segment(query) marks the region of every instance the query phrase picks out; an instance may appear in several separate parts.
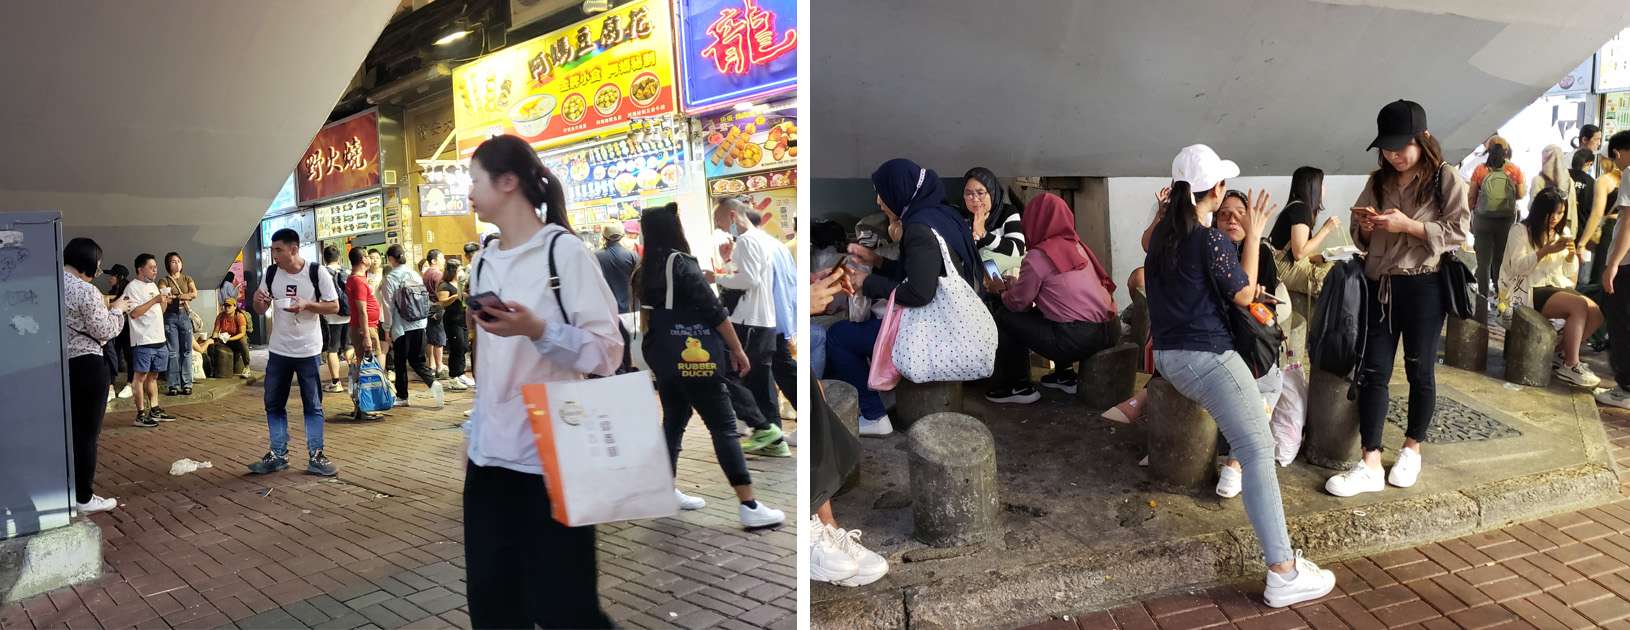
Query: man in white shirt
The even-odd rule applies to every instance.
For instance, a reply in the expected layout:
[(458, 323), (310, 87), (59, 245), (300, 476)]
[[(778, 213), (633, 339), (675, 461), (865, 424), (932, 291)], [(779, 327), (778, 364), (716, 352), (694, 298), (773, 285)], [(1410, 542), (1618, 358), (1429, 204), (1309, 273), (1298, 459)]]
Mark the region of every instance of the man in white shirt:
[[(443, 395), (441, 386), (426, 364), (425, 353), (425, 332), (428, 322), (429, 296), (422, 277), (407, 262), (404, 250), (400, 244), (390, 246), (386, 254), (390, 269), (383, 279), (378, 297), (384, 323), (388, 328), (394, 361), (396, 406), (406, 406), (408, 402), (408, 372), (409, 366), (430, 389), (439, 406)], [(404, 292), (412, 293), (400, 296), (404, 299), (423, 299), (423, 317), (413, 320), (398, 311), (398, 295)]]
[(135, 258), (135, 276), (124, 291), (123, 296), (132, 306), (129, 312), (134, 397), (138, 411), (134, 426), (150, 428), (175, 419), (160, 408), (158, 402), (157, 375), (168, 368), (168, 354), (163, 312), (175, 297), (167, 287), (162, 289), (157, 285), (158, 265), (155, 256), (144, 253)]
[[(342, 384), (339, 370), (341, 354), (346, 354), (350, 346), (349, 333), (349, 316), (336, 313), (332, 315), (322, 315), (323, 353), (323, 362), (329, 372), (330, 382), (324, 386), (324, 392), (341, 393), (346, 391)], [(350, 270), (342, 267), (340, 261), (341, 255), (340, 248), (335, 245), (329, 245), (322, 250), (325, 264), (324, 272), (334, 277), (337, 290), (343, 291), (344, 279), (350, 275)]]
[(255, 309), (263, 314), (270, 308), (272, 321), (264, 394), (270, 437), (270, 450), (261, 460), (248, 466), (253, 474), (266, 474), (287, 469), (288, 438), (286, 405), (293, 378), (298, 377), (304, 415), (308, 453), (308, 473), (331, 477), (338, 471), (323, 453), (324, 412), (322, 408), (319, 358), (323, 351), (322, 316), (338, 313), (338, 295), (332, 276), (314, 262), (306, 261), (299, 256), (299, 234), (291, 229), (282, 229), (273, 234), (271, 248), (274, 263), (253, 295)]
[[(776, 350), (777, 330), (777, 311), (774, 298), (775, 258), (784, 247), (774, 238), (757, 227), (763, 220), (761, 215), (738, 198), (724, 198), (714, 208), (715, 227), (730, 233), (735, 238), (730, 254), (732, 273), (712, 278), (720, 287), (743, 291), (730, 316), (752, 368), (744, 381), (758, 415), (778, 427), (780, 423), (779, 400), (771, 368)], [(756, 431), (743, 444), (743, 451), (770, 456), (790, 456), (790, 451), (777, 431)], [(733, 397), (739, 416), (746, 412), (738, 390), (738, 395)]]

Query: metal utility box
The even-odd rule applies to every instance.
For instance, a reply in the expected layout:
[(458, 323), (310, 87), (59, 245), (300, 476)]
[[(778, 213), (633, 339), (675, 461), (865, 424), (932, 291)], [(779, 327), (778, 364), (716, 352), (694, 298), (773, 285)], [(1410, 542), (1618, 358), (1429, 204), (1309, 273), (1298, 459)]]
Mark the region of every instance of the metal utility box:
[(63, 359), (66, 335), (62, 309), (63, 243), (60, 212), (0, 212), (0, 354), (0, 383), (9, 384), (0, 391), (0, 539), (23, 536), (68, 525), (73, 491), (67, 364)]

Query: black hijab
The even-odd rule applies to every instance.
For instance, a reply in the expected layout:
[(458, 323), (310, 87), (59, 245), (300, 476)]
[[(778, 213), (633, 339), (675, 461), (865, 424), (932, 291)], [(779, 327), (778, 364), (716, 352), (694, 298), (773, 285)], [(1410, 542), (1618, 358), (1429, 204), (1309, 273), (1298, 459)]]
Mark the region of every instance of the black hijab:
[(897, 214), (904, 225), (921, 224), (934, 229), (961, 261), (962, 269), (958, 270), (964, 279), (972, 282), (979, 277), (977, 271), (979, 260), (968, 222), (956, 211), (944, 204), (944, 186), (936, 172), (903, 158), (897, 158), (884, 163), (870, 176), (875, 190), (889, 209)]

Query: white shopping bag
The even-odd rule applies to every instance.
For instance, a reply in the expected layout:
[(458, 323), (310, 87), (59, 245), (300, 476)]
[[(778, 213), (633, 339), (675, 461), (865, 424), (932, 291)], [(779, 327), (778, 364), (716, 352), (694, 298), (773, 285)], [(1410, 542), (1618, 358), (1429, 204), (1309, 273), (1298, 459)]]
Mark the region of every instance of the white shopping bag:
[(1302, 364), (1293, 364), (1283, 368), (1283, 389), (1275, 407), (1270, 422), (1270, 428), (1276, 444), (1275, 457), (1280, 466), (1287, 466), (1294, 460), (1302, 445), (1306, 420), (1306, 409), (1308, 380)]
[(637, 370), (649, 371), (649, 367), (643, 355), (642, 346), (644, 335), (640, 325), (640, 312), (618, 314), (624, 329), (630, 334), (628, 345), (632, 364)]
[(678, 511), (660, 409), (649, 372), (632, 372), (621, 375), (580, 381), (523, 386), (523, 391), (556, 521), (569, 526), (674, 516)]

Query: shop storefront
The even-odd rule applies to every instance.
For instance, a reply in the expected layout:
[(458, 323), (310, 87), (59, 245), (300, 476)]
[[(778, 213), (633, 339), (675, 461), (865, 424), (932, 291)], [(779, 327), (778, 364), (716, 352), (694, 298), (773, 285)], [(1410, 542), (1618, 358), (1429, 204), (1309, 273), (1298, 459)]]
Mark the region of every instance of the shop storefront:
[(695, 117), (703, 140), (702, 158), (709, 198), (738, 197), (767, 216), (765, 230), (780, 239), (789, 240), (796, 234), (798, 127), (793, 93), (797, 88), (798, 24), (795, 0), (679, 0), (681, 99), (684, 112)]
[(296, 167), (296, 198), (309, 217), (314, 245), (309, 255), (302, 246), (302, 256), (312, 261), (322, 262), (321, 251), (329, 245), (337, 246), (343, 254), (354, 246), (383, 251), (389, 244), (401, 243), (406, 230), (395, 184), (399, 166), (381, 140), (388, 135), (400, 142), (401, 133), (389, 134), (381, 130), (399, 129), (399, 123), (379, 109), (372, 109), (332, 123), (321, 129)]

